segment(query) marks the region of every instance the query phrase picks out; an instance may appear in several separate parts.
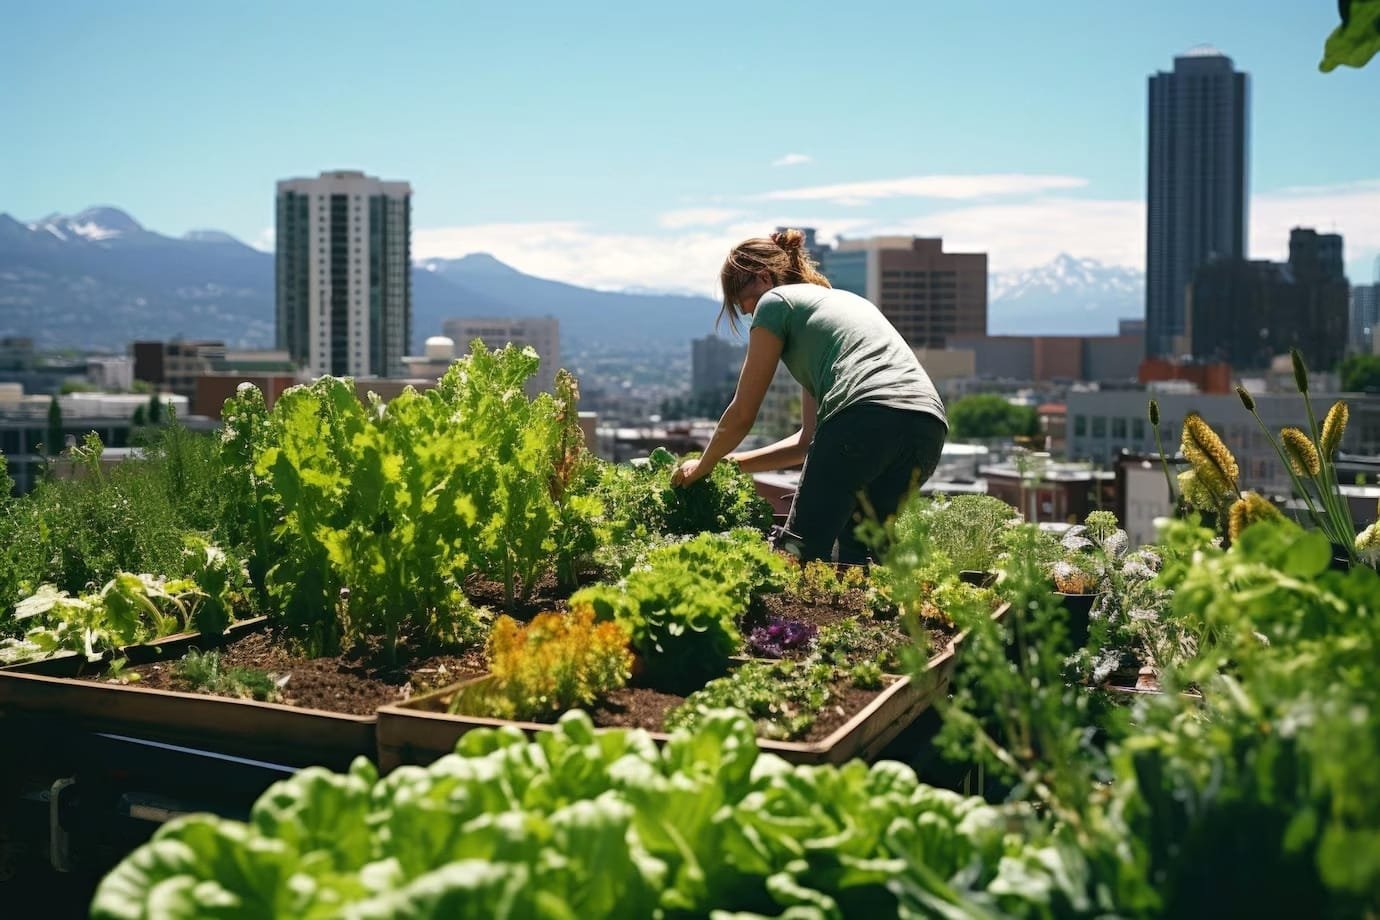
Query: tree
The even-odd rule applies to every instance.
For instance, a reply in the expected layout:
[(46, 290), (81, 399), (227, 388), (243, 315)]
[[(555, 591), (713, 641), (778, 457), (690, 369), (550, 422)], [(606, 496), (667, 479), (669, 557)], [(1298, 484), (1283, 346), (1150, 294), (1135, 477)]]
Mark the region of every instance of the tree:
[(131, 422), (133, 428), (142, 428), (147, 424), (146, 407), (141, 405), (134, 410)]
[(60, 453), (65, 446), (65, 439), (63, 429), (63, 418), (58, 399), (55, 395), (51, 400), (48, 412), (45, 452), (50, 456), (54, 456)]
[(1353, 355), (1345, 358), (1340, 367), (1341, 388), (1345, 392), (1380, 392), (1380, 355)]
[(1038, 417), (1033, 407), (1014, 405), (998, 394), (974, 394), (959, 399), (948, 408), (948, 415), (951, 436), (955, 439), (981, 439), (1004, 438), (1036, 434), (1040, 431)]
[(161, 402), (157, 393), (154, 393), (150, 398), (148, 405), (147, 419), (149, 425), (159, 425), (162, 421), (163, 404)]

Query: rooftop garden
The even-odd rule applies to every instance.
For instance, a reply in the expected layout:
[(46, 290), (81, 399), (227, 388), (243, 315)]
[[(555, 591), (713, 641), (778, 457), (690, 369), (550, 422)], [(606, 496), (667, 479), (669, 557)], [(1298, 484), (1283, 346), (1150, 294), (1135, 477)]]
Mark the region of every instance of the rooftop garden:
[[(0, 504), (0, 664), (0, 698), (31, 668), (69, 662), (62, 685), (235, 701), (264, 713), (317, 712), (377, 720), (379, 745), (344, 771), (309, 766), (263, 793), (246, 823), (204, 814), (173, 819), (104, 878), (91, 909), (96, 917), (747, 916), (983, 917), (1264, 915), (1369, 916), (1380, 908), (1379, 590), (1371, 532), (1355, 538), (1333, 503), (1329, 470), (1345, 407), (1280, 437), (1314, 509), (1304, 529), (1243, 491), (1230, 451), (1200, 420), (1186, 419), (1182, 447), (1194, 477), (1167, 483), (1181, 506), (1152, 546), (1133, 547), (1113, 514), (1100, 510), (1057, 539), (985, 495), (910, 502), (896, 519), (867, 528), (881, 560), (867, 569), (793, 563), (765, 540), (772, 518), (745, 475), (726, 464), (688, 490), (669, 486), (674, 458), (660, 451), (639, 467), (597, 461), (580, 442), (575, 379), (561, 374), (556, 394), (527, 399), (521, 386), (537, 365), (530, 351), (472, 349), (430, 392), (362, 405), (349, 384), (329, 377), (288, 392), (269, 410), (252, 387), (227, 402), (220, 439), (197, 438), (171, 424), (152, 431), (144, 458), (102, 473), (95, 439), (76, 450), (87, 474)], [(886, 741), (928, 705), (943, 718), (935, 757), (869, 764)], [(975, 796), (945, 789), (943, 763), (983, 777)]]

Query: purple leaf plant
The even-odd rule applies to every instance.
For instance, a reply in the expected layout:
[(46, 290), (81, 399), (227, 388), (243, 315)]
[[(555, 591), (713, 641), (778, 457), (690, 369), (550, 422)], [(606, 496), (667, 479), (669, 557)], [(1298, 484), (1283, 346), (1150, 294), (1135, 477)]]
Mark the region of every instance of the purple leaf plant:
[(754, 657), (769, 658), (783, 658), (790, 651), (806, 647), (814, 641), (817, 633), (817, 627), (811, 624), (777, 617), (772, 617), (763, 625), (754, 628), (748, 635), (746, 644), (748, 652)]

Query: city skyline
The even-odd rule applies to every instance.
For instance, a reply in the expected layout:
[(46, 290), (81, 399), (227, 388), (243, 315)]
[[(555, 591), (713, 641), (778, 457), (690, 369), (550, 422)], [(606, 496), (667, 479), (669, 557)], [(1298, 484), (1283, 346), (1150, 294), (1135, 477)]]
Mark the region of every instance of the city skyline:
[[(138, 214), (150, 227), (171, 235), (210, 225), (268, 250), (273, 206), (266, 190), (277, 177), (346, 168), (408, 179), (416, 191), (414, 254), (421, 259), (486, 251), (526, 272), (595, 287), (713, 292), (718, 263), (729, 243), (784, 223), (817, 226), (824, 238), (900, 233), (942, 237), (955, 248), (990, 252), (994, 273), (1042, 264), (1060, 252), (1141, 268), (1144, 254), (1145, 78), (1200, 41), (1212, 41), (1253, 77), (1250, 256), (1277, 259), (1293, 225), (1339, 232), (1348, 239), (1349, 275), (1363, 281), (1380, 247), (1380, 177), (1363, 108), (1375, 85), (1374, 71), (1316, 73), (1317, 56), (1336, 16), (1331, 8), (1275, 10), (1266, 18), (1248, 3), (1109, 10), (1091, 2), (1009, 11), (997, 29), (978, 11), (884, 5), (820, 28), (829, 6), (801, 4), (792, 16), (735, 23), (746, 35), (737, 41), (722, 29), (727, 7), (604, 13), (604, 19), (552, 6), (532, 18), (499, 11), (438, 11), (412, 7), (360, 29), (364, 8), (343, 4), (334, 18), (288, 9), (270, 24), (261, 6), (193, 13), (165, 3), (112, 11), (97, 6), (22, 10), (0, 44), (0, 74), (20, 91), (0, 100), (0, 117), (28, 142), (0, 154), (4, 173), (26, 178), (4, 194), (0, 209), (26, 220), (106, 202)], [(43, 67), (57, 51), (84, 59), (125, 46), (141, 48), (91, 94), (84, 71)], [(367, 87), (352, 79), (362, 42), (382, 56)], [(205, 55), (205, 34), (217, 34), (216, 55)], [(93, 138), (109, 139), (95, 157)]]

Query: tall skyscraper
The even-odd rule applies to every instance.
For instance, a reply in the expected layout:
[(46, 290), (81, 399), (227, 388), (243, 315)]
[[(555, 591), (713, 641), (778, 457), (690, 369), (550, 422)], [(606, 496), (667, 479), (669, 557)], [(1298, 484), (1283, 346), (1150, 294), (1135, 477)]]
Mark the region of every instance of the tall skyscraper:
[(878, 237), (869, 239), (840, 241), (837, 247), (823, 251), (822, 269), (833, 286), (860, 295), (875, 303), (911, 346), (942, 349), (950, 336), (987, 334), (987, 255), (983, 253), (944, 253), (942, 240), (914, 237)]
[(1147, 355), (1172, 355), (1176, 350), (1176, 338), (1185, 335), (1185, 293), (1196, 269), (1212, 258), (1243, 259), (1247, 251), (1248, 74), (1236, 71), (1230, 58), (1206, 46), (1175, 58), (1173, 73), (1161, 72), (1149, 77), (1149, 124), (1146, 283)]
[(294, 362), (315, 374), (360, 377), (400, 377), (411, 333), (410, 218), (411, 189), (407, 182), (385, 182), (357, 171), (329, 171), (316, 178), (289, 179), (277, 182), (276, 219), (276, 289), (277, 347), (288, 352)]

